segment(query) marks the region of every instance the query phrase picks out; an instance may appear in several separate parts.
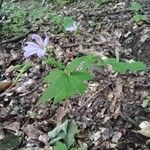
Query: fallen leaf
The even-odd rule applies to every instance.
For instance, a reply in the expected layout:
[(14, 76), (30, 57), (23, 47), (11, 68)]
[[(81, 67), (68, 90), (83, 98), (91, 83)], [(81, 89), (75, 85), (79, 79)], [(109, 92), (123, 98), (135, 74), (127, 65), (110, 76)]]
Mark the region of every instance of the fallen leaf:
[(67, 102), (65, 103), (64, 103), (63, 107), (59, 107), (56, 120), (57, 120), (57, 126), (61, 124), (62, 123), (64, 118), (69, 111), (70, 110), (69, 106), (70, 107), (68, 102)]
[(122, 137), (122, 133), (120, 132), (115, 132), (113, 136), (111, 141), (114, 143), (118, 143), (119, 139)]
[(150, 137), (150, 122), (146, 121), (142, 122), (139, 126), (141, 129), (142, 130), (138, 130), (137, 132), (147, 137)]

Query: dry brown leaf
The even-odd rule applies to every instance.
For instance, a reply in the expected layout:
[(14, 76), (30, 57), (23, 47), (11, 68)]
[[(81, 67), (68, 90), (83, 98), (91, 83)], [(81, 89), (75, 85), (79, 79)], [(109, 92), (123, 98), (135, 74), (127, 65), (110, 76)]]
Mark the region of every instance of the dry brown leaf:
[(65, 102), (63, 107), (59, 107), (56, 120), (57, 120), (57, 125), (60, 125), (61, 124), (63, 119), (69, 111), (70, 109), (69, 110), (70, 107), (68, 102), (66, 102), (66, 104)]
[(111, 141), (114, 143), (118, 143), (119, 139), (122, 137), (122, 133), (120, 132), (115, 132), (113, 136)]
[(12, 81), (1, 81), (0, 84), (0, 91), (4, 91), (10, 87), (13, 83)]

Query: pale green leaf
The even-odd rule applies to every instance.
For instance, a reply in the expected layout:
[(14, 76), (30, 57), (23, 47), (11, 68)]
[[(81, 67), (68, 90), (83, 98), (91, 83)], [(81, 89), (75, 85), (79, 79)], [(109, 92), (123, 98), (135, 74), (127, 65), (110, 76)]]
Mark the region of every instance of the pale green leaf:
[(148, 67), (144, 64), (144, 63), (140, 61), (128, 63), (124, 62), (121, 62), (114, 58), (109, 58), (105, 60), (104, 60), (103, 64), (106, 65), (108, 64), (112, 66), (112, 70), (116, 72), (123, 73), (125, 73), (127, 71), (134, 72), (144, 70)]
[(49, 132), (48, 131), (48, 135), (50, 139), (50, 144), (53, 144), (60, 140), (64, 140), (64, 142), (69, 150), (70, 146), (71, 147), (75, 140), (74, 137), (77, 132), (78, 134), (78, 129), (76, 123), (75, 125), (75, 121), (70, 121), (68, 120), (66, 121), (62, 124), (58, 126), (53, 130)]
[(141, 70), (145, 70), (147, 68), (146, 64), (145, 64), (142, 62), (141, 61), (137, 61), (137, 62), (128, 63), (128, 70), (130, 70), (132, 72), (140, 71)]
[(136, 2), (131, 2), (130, 9), (131, 10), (135, 11), (135, 12), (139, 11), (142, 7), (142, 5), (140, 3)]
[(147, 21), (148, 19), (148, 17), (146, 15), (136, 14), (133, 16), (133, 20), (138, 23), (138, 22), (143, 21)]
[(60, 142), (57, 142), (55, 146), (54, 145), (54, 150), (68, 150), (66, 145)]
[(68, 148), (72, 147), (71, 146), (75, 141), (74, 137), (77, 132), (78, 134), (78, 128), (75, 122), (76, 121), (70, 121), (68, 122), (67, 133), (65, 138), (65, 142)]
[(105, 60), (104, 61), (104, 65), (107, 65), (108, 64), (112, 66), (112, 70), (116, 72), (122, 73), (126, 72), (127, 68), (127, 67), (126, 63), (122, 62), (119, 62), (117, 59), (113, 58), (109, 58)]

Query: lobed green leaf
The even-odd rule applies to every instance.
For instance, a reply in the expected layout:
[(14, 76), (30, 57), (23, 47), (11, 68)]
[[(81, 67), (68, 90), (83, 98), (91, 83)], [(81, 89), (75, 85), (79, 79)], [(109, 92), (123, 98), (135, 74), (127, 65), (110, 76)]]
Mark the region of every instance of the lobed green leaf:
[(48, 101), (54, 98), (54, 103), (57, 103), (64, 99), (69, 97), (72, 96), (76, 95), (83, 94), (86, 89), (86, 85), (85, 85), (84, 81), (89, 80), (93, 77), (87, 72), (74, 72), (68, 75), (63, 71), (61, 70), (55, 69), (57, 70), (52, 71), (45, 79), (44, 81), (48, 83), (48, 87), (43, 93), (39, 101), (41, 102)]

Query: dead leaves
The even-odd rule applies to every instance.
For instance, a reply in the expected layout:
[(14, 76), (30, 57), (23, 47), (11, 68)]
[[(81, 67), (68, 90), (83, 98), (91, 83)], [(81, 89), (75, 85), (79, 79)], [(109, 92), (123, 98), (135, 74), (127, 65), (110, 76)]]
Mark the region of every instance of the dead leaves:
[(116, 78), (116, 81), (115, 85), (116, 83), (115, 87), (116, 86), (113, 91), (114, 92), (110, 92), (108, 95), (108, 100), (109, 100), (111, 104), (110, 105), (110, 111), (113, 115), (113, 116), (116, 120), (118, 116), (121, 115), (121, 103), (124, 99), (123, 90), (122, 92), (123, 88), (123, 83), (121, 79), (122, 78), (118, 78), (117, 80)]
[(146, 121), (142, 122), (141, 123), (139, 126), (141, 129), (142, 130), (134, 131), (141, 134), (145, 136), (150, 138), (150, 122)]

